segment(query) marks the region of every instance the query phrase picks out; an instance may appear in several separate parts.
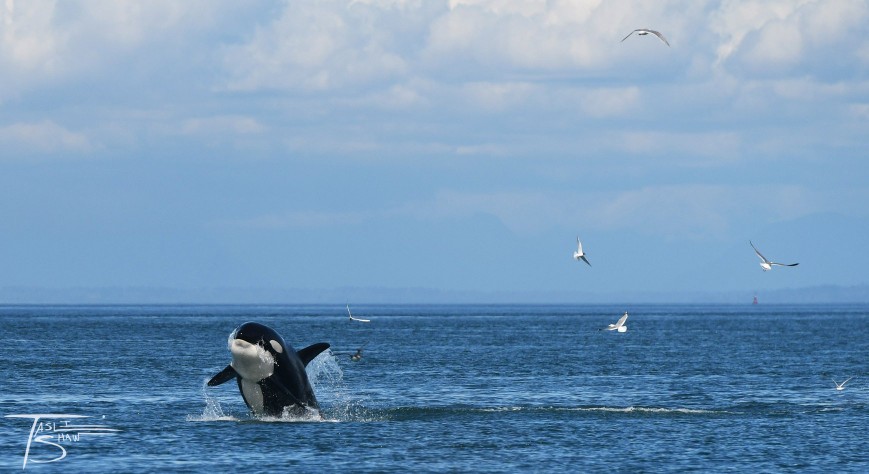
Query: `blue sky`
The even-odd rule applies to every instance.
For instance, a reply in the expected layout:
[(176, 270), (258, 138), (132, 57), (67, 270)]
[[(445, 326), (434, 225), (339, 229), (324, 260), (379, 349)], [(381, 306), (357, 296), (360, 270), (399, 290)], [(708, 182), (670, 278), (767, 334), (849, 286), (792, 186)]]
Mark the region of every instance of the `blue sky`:
[[(490, 291), (620, 292), (765, 290), (817, 285), (867, 285), (865, 244), (869, 219), (869, 1), (461, 1), (136, 1), (6, 1), (0, 14), (0, 287), (159, 287), (183, 289), (225, 287), (329, 289), (355, 287)], [(800, 261), (800, 267), (761, 272), (748, 240), (775, 261)], [(582, 238), (593, 268), (571, 260), (576, 235)], [(661, 30), (671, 47), (650, 36), (621, 38), (639, 26)]]

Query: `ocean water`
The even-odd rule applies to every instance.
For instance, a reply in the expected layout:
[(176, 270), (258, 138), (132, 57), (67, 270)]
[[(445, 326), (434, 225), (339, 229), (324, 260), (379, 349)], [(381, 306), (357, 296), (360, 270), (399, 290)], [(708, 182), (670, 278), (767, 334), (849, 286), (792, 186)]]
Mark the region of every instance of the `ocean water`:
[[(368, 324), (348, 321), (343, 306), (0, 306), (0, 471), (129, 472), (350, 472), (517, 472), (701, 471), (778, 472), (798, 471), (869, 472), (869, 306), (472, 306), (355, 306), (353, 315), (373, 320)], [(258, 419), (250, 415), (234, 383), (206, 388), (206, 381), (228, 364), (227, 335), (244, 321), (257, 321), (275, 328), (296, 349), (324, 340), (333, 346), (309, 365), (308, 371), (321, 406), (321, 419)], [(598, 331), (628, 310), (627, 333)], [(855, 376), (840, 392), (832, 382)], [(364, 345), (363, 358), (354, 363), (349, 356)]]

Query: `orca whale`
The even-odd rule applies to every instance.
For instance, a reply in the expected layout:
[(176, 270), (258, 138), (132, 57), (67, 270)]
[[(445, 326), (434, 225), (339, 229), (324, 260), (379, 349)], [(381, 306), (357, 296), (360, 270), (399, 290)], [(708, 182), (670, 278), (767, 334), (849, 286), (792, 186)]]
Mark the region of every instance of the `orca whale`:
[(287, 344), (279, 334), (267, 326), (253, 322), (246, 322), (234, 330), (229, 336), (228, 347), (232, 355), (232, 361), (228, 366), (208, 381), (207, 386), (217, 386), (235, 378), (245, 403), (256, 416), (266, 416), (279, 417), (286, 415), (303, 416), (319, 408), (305, 369), (309, 362), (329, 347), (328, 343), (317, 343), (297, 351)]

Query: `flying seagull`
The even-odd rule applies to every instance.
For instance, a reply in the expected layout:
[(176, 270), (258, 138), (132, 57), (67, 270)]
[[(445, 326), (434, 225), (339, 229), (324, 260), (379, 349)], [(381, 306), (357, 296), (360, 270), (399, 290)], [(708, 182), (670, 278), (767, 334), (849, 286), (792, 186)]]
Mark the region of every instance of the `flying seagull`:
[(610, 324), (605, 328), (600, 329), (603, 330), (610, 330), (610, 331), (614, 330), (621, 333), (627, 331), (627, 327), (625, 324), (627, 317), (628, 319), (628, 314), (626, 311), (623, 316), (614, 324)]
[(584, 252), (583, 253), (582, 245), (578, 237), (577, 238), (577, 251), (574, 252), (573, 257), (575, 259), (578, 261), (581, 260), (588, 264), (590, 266), (591, 266), (589, 261), (587, 259)]
[(833, 379), (833, 381), (836, 386), (836, 390), (840, 391), (845, 389), (845, 384), (853, 378), (854, 377), (849, 377), (849, 378), (842, 382), (841, 384), (835, 381), (835, 379)]
[(791, 267), (799, 265), (798, 263), (788, 264), (773, 262), (769, 260), (760, 253), (750, 240), (750, 242), (752, 247), (757, 255), (761, 260), (759, 264), (764, 271), (768, 271), (772, 269), (772, 266), (787, 266)]
[(629, 37), (634, 33), (636, 33), (639, 35), (643, 35), (654, 34), (669, 47), (670, 46), (668, 42), (664, 36), (659, 32), (654, 30), (641, 28), (639, 29), (635, 29), (624, 38), (623, 38), (622, 42)]
[(357, 318), (353, 317), (352, 313), (350, 312), (349, 305), (347, 305), (347, 311), (349, 316), (349, 320), (354, 321), (364, 322), (367, 323), (371, 321), (369, 319), (365, 319)]

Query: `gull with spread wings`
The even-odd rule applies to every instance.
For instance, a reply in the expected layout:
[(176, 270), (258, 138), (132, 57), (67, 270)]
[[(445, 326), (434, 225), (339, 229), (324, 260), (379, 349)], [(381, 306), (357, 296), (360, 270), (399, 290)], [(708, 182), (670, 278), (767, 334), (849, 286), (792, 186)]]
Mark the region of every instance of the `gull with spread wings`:
[(349, 316), (349, 320), (351, 321), (355, 321), (367, 323), (371, 321), (368, 319), (363, 319), (354, 317), (351, 312), (349, 308), (349, 305), (347, 305), (347, 311)]
[(834, 378), (833, 381), (836, 386), (836, 391), (840, 391), (845, 389), (845, 384), (853, 378), (854, 377), (849, 377), (849, 378), (842, 382), (841, 384), (837, 382), (836, 382)]
[(761, 254), (750, 240), (750, 244), (761, 261), (759, 264), (764, 271), (768, 271), (772, 269), (772, 266), (786, 266), (790, 267), (797, 266), (799, 263), (787, 264), (773, 262), (769, 260)]
[(622, 42), (632, 35), (632, 34), (636, 33), (641, 36), (644, 35), (652, 34), (656, 36), (669, 47), (670, 46), (668, 42), (664, 36), (659, 32), (655, 30), (642, 28), (638, 29), (635, 29), (624, 38), (623, 38)]
[(600, 329), (603, 330), (608, 330), (612, 331), (614, 330), (621, 333), (627, 331), (627, 327), (625, 324), (626, 320), (628, 317), (628, 312), (625, 312), (623, 316), (614, 324), (610, 324), (605, 328)]

